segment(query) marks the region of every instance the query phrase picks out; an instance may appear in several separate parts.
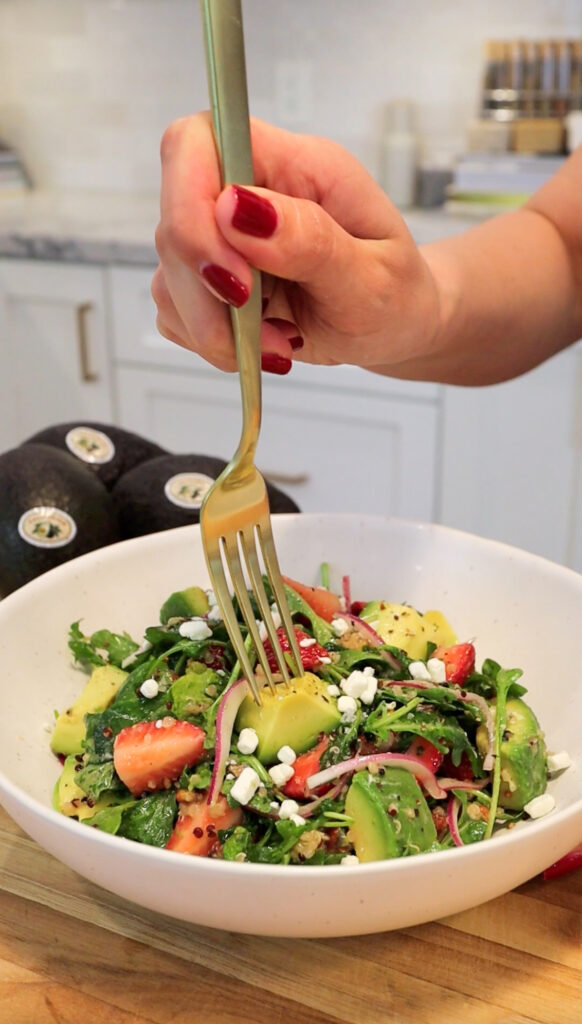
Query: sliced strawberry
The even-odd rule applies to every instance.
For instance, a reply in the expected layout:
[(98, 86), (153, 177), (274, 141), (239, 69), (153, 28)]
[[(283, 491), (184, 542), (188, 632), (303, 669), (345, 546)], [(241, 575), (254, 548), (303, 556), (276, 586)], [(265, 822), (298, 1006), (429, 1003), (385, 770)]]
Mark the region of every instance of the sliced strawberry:
[(447, 778), (453, 778), (462, 781), (468, 781), (474, 779), (474, 772), (466, 752), (463, 751), (459, 765), (454, 765), (450, 754), (447, 754), (442, 763), (441, 775)]
[(405, 753), (421, 761), (428, 769), (434, 773), (438, 771), (444, 760), (444, 755), (432, 744), (423, 738), (417, 736)]
[(199, 798), (193, 802), (178, 801), (179, 813), (172, 833), (165, 848), (196, 856), (208, 856), (215, 850), (219, 850), (218, 830), (225, 830), (236, 826), (243, 820), (243, 810), (239, 807), (231, 808), (222, 793), (213, 804), (209, 805), (206, 799), (207, 793), (197, 794)]
[(446, 647), (437, 647), (431, 657), (444, 661), (447, 681), (456, 684), (462, 685), (474, 670), (475, 666), (475, 649), (472, 643), (462, 643)]
[(143, 792), (161, 789), (179, 777), (183, 769), (198, 762), (203, 751), (204, 731), (193, 724), (167, 716), (155, 722), (139, 722), (122, 730), (115, 738), (113, 752), (115, 770), (122, 781), (136, 797)]
[(317, 745), (299, 756), (293, 764), (294, 774), (282, 788), (286, 796), (295, 799), (302, 799), (310, 797), (325, 791), (329, 787), (320, 787), (314, 791), (310, 790), (307, 785), (308, 778), (320, 770), (321, 758), (330, 741), (328, 736), (324, 735)]
[[(307, 670), (313, 670), (326, 663), (321, 659), (329, 659), (329, 652), (316, 642), (312, 642), (312, 638), (298, 626), (293, 626), (298, 641), (303, 668)], [(269, 665), (272, 672), (279, 672), (276, 659), (270, 642), (267, 638), (264, 645)], [(277, 635), (282, 651), (286, 652), (290, 650), (289, 641), (284, 628), (277, 629)], [(309, 641), (308, 646), (302, 646), (302, 641)]]
[(333, 616), (342, 610), (340, 597), (327, 589), (323, 587), (317, 587), (303, 584), (283, 575), (283, 581), (292, 589), (299, 594), (318, 616), (329, 622), (332, 620)]

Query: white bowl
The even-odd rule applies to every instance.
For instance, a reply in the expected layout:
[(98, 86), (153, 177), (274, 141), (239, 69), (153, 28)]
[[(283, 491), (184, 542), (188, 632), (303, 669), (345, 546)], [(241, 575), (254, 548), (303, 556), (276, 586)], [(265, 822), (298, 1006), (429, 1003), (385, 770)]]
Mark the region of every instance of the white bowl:
[[(161, 603), (171, 591), (196, 583), (208, 585), (198, 527), (191, 526), (123, 542), (71, 561), (29, 583), (0, 604), (0, 654), (2, 697), (0, 724), (0, 801), (21, 827), (56, 857), (93, 882), (146, 908), (191, 922), (234, 931), (289, 937), (343, 936), (401, 928), (455, 913), (497, 896), (526, 881), (582, 841), (582, 799), (575, 767), (550, 784), (558, 806), (548, 817), (524, 823), (485, 842), (461, 849), (355, 866), (285, 866), (232, 863), (186, 856), (101, 833), (61, 816), (51, 808), (51, 793), (60, 768), (49, 748), (48, 724), (80, 691), (84, 678), (72, 665), (67, 643), (69, 625), (80, 617), (87, 632), (106, 627), (140, 637), (145, 627), (156, 622)], [(574, 763), (582, 761), (582, 684), (579, 679), (582, 576), (521, 551), (441, 527), (366, 516), (275, 516), (274, 527), (282, 570), (297, 579), (316, 583), (320, 562), (329, 561), (333, 579), (350, 574), (353, 599), (386, 599), (444, 611), (461, 639), (475, 638), (479, 663), (490, 656), (506, 667), (523, 667), (528, 698), (540, 721), (550, 750), (568, 750)]]

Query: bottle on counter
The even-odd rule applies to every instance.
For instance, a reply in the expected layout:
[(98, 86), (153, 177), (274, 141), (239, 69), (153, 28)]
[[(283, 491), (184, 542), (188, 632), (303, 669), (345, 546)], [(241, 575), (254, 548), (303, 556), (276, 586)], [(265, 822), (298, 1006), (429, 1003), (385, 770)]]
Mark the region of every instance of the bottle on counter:
[(414, 106), (409, 100), (399, 99), (391, 102), (386, 109), (383, 136), (381, 142), (381, 172), (380, 183), (390, 199), (400, 209), (407, 209), (415, 205), (417, 181), (418, 143), (414, 128)]

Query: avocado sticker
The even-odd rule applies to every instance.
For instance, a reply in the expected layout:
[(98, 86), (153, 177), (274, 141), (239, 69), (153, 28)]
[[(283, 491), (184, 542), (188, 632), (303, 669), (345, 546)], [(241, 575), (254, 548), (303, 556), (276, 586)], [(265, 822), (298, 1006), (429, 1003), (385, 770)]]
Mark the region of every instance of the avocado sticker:
[(207, 492), (214, 483), (213, 479), (205, 474), (193, 473), (180, 473), (169, 478), (165, 485), (164, 490), (167, 499), (176, 506), (187, 509), (199, 509)]
[(111, 439), (103, 432), (91, 427), (80, 425), (69, 430), (65, 437), (66, 446), (72, 454), (84, 462), (95, 465), (101, 465), (109, 462), (115, 457), (115, 447)]
[(18, 522), (18, 533), (22, 539), (33, 546), (41, 548), (52, 548), (63, 547), (72, 541), (76, 535), (77, 529), (76, 523), (68, 513), (54, 506), (38, 506), (25, 511), (21, 516)]

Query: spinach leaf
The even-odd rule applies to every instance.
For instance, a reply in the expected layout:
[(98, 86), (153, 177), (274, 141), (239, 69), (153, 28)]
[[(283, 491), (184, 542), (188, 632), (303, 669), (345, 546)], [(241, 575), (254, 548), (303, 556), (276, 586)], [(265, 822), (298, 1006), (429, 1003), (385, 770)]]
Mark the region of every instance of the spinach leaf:
[(149, 845), (160, 847), (165, 847), (171, 835), (177, 810), (177, 802), (174, 790), (160, 792), (141, 798), (123, 812), (118, 834), (130, 839)]
[(76, 774), (76, 781), (83, 791), (95, 801), (105, 792), (115, 790), (123, 790), (115, 771), (112, 760), (100, 763), (89, 763), (83, 766)]

